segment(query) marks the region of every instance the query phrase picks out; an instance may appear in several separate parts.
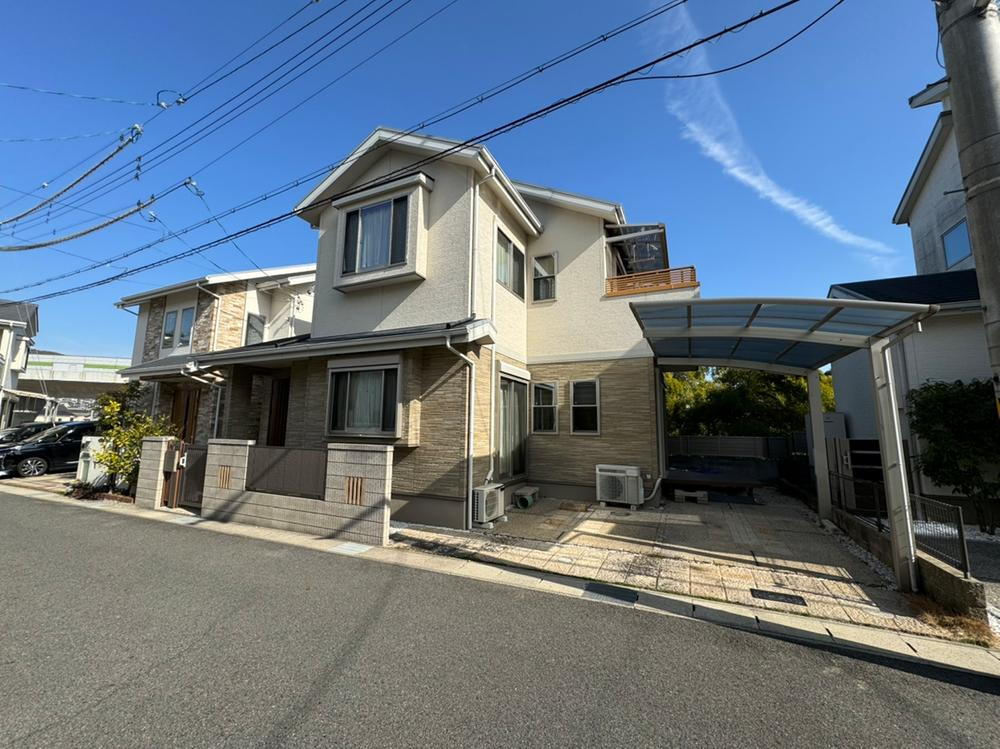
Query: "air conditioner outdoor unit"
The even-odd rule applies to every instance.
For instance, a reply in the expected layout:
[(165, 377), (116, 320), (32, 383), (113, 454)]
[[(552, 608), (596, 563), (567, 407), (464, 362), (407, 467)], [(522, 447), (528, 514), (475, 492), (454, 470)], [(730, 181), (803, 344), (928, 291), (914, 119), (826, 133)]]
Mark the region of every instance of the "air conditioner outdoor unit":
[(472, 516), (473, 523), (482, 525), (491, 524), (493, 520), (503, 517), (505, 512), (502, 484), (487, 484), (474, 489)]
[(643, 501), (643, 490), (641, 472), (639, 467), (631, 466), (604, 464), (598, 464), (596, 468), (597, 498), (602, 507), (610, 503), (629, 505), (634, 511)]

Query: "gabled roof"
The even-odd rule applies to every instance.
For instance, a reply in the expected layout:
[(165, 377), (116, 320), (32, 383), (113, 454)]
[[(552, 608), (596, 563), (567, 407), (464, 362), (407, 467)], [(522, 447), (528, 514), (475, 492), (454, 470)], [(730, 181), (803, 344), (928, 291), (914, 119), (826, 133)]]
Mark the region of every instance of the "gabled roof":
[(936, 163), (951, 133), (953, 125), (952, 115), (950, 111), (945, 111), (940, 114), (933, 128), (930, 136), (923, 150), (893, 217), (893, 224), (908, 224), (914, 206), (928, 179), (931, 171)]
[(828, 296), (832, 298), (851, 298), (904, 303), (943, 305), (964, 302), (977, 302), (981, 299), (975, 269), (953, 271), (835, 284), (831, 286)]
[(137, 305), (154, 298), (203, 286), (209, 286), (236, 281), (270, 281), (274, 280), (296, 284), (315, 281), (316, 263), (303, 264), (212, 274), (145, 291), (124, 297), (117, 302), (115, 306), (123, 308)]
[(524, 197), (561, 206), (601, 218), (610, 223), (619, 224), (626, 224), (624, 209), (621, 204), (601, 199), (544, 186), (537, 185), (521, 181), (514, 181), (513, 185)]
[[(442, 137), (409, 133), (380, 126), (374, 130), (342, 163), (312, 189), (295, 208), (314, 228), (325, 205), (309, 209), (312, 204), (349, 190), (360, 176), (385, 154), (384, 148), (412, 153), (420, 158), (449, 152), (444, 158), (449, 161), (471, 166), (482, 178), (491, 173), (496, 177), (488, 183), (495, 187), (501, 199), (530, 235), (537, 236), (543, 228), (540, 221), (485, 146), (460, 146), (462, 142)], [(400, 178), (411, 175), (400, 173)], [(414, 166), (414, 174), (420, 167)]]
[(36, 304), (11, 300), (0, 299), (0, 321), (9, 321), (19, 323), (23, 323), (26, 327), (28, 337), (32, 338), (36, 336), (38, 331), (38, 308)]

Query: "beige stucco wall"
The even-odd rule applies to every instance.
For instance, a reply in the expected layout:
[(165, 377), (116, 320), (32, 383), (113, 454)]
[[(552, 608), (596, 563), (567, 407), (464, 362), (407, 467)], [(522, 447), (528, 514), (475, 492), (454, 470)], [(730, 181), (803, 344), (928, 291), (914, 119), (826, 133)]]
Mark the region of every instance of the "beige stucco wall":
[(528, 201), (543, 223), (546, 231), (529, 243), (529, 286), (531, 278), (531, 258), (555, 253), (557, 259), (556, 296), (554, 301), (533, 302), (529, 300), (527, 308), (527, 361), (531, 362), (570, 361), (588, 358), (603, 359), (633, 356), (646, 357), (652, 355), (628, 304), (633, 301), (643, 302), (696, 297), (698, 289), (692, 289), (619, 297), (604, 297), (606, 273), (603, 220), (595, 217), (539, 201)]
[[(572, 484), (591, 487), (595, 485), (595, 465), (606, 463), (638, 466), (643, 473), (647, 489), (659, 473), (657, 461), (656, 416), (654, 395), (657, 378), (653, 358), (630, 358), (612, 360), (534, 365), (528, 364), (534, 383), (557, 383), (559, 434), (530, 434), (528, 445), (528, 467), (529, 481)], [(600, 435), (570, 434), (570, 381), (596, 379), (600, 381)]]
[(478, 240), (479, 258), (477, 276), (479, 276), (482, 293), (479, 316), (493, 319), (496, 330), (496, 351), (523, 361), (527, 354), (527, 298), (529, 294), (529, 283), (525, 283), (525, 300), (519, 299), (513, 292), (496, 282), (497, 231), (503, 231), (525, 254), (525, 263), (527, 263), (528, 247), (527, 235), (514, 218), (499, 202), (492, 181), (484, 184), (479, 191)]
[[(321, 336), (382, 330), (459, 320), (468, 314), (471, 209), (470, 170), (440, 160), (422, 169), (434, 179), (433, 190), (425, 195), (423, 221), (426, 241), (426, 279), (343, 292), (334, 289), (337, 264), (341, 262), (338, 226), (343, 213), (337, 208), (327, 208), (320, 218), (313, 334)], [(415, 156), (391, 150), (353, 183), (360, 184), (412, 163)]]

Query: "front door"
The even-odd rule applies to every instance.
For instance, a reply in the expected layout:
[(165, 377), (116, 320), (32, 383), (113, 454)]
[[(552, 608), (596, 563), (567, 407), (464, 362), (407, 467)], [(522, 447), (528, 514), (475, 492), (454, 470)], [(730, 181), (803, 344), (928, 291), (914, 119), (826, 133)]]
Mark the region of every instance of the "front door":
[(285, 442), (289, 400), (290, 378), (276, 378), (272, 380), (266, 445), (271, 446), (284, 446)]
[(197, 430), (197, 418), (200, 399), (200, 390), (193, 388), (185, 387), (176, 389), (173, 394), (171, 414), (171, 422), (179, 431), (179, 436), (182, 441), (194, 443)]

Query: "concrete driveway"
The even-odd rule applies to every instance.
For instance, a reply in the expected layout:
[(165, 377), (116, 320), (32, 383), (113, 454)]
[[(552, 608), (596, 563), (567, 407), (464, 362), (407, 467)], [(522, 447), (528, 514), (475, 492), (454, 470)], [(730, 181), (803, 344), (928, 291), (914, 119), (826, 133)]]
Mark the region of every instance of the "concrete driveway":
[(395, 543), (499, 563), (644, 588), (913, 633), (947, 637), (946, 631), (922, 622), (911, 602), (864, 560), (846, 537), (819, 527), (813, 514), (799, 501), (768, 488), (757, 491), (758, 504), (740, 498), (703, 504), (666, 502), (634, 512), (552, 499), (543, 500), (527, 511), (510, 511), (508, 521), (487, 534), (464, 534), (412, 527), (400, 530), (392, 536)]

